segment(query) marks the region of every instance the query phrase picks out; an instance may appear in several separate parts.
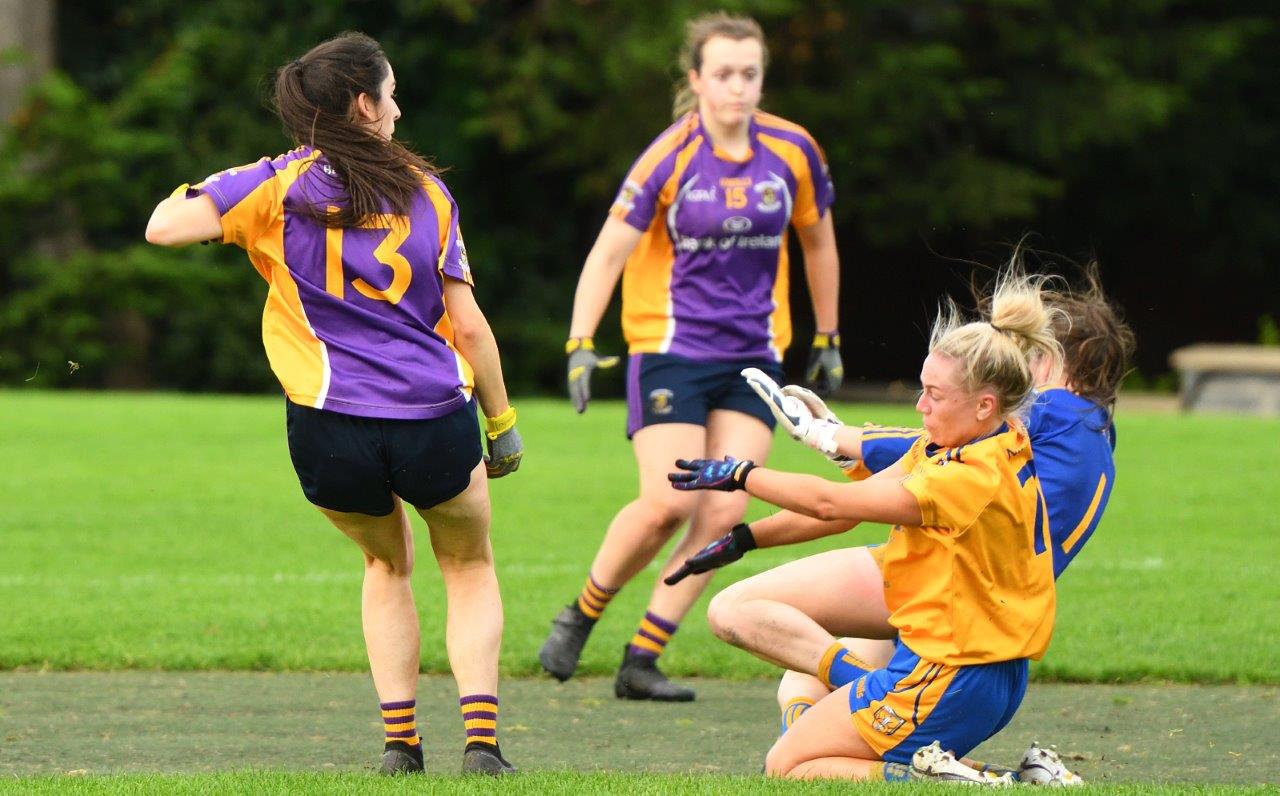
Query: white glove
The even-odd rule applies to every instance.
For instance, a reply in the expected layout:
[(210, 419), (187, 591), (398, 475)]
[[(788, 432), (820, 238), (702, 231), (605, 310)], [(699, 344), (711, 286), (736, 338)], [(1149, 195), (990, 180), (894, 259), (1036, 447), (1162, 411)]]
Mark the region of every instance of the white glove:
[[(741, 371), (748, 384), (767, 405), (777, 420), (792, 438), (831, 458), (836, 455), (837, 445), (833, 435), (841, 426), (840, 422), (821, 417), (816, 417), (802, 398), (786, 394), (767, 374), (756, 368), (748, 368)], [(830, 414), (824, 404), (814, 394), (813, 398)]]
[(781, 388), (781, 392), (786, 396), (797, 399), (803, 403), (813, 417), (834, 422), (843, 425), (842, 421), (836, 416), (816, 393), (804, 387), (797, 385), (788, 385)]

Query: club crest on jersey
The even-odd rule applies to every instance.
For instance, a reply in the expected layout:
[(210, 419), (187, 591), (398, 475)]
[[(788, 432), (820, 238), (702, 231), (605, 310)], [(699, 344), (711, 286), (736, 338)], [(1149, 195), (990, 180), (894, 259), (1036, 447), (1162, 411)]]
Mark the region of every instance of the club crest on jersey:
[(467, 250), (460, 232), (456, 238), (459, 257), (459, 262), (464, 273), (469, 275), (470, 271), (469, 260)]
[(752, 222), (749, 218), (742, 216), (733, 216), (724, 220), (723, 224), (723, 228), (725, 232), (733, 234), (744, 233), (750, 230), (752, 226)]
[(651, 391), (648, 396), (649, 400), (650, 410), (652, 414), (661, 416), (670, 415), (674, 410), (674, 392), (666, 388), (659, 388)]
[(762, 212), (775, 212), (783, 207), (779, 197), (778, 187), (770, 183), (762, 183), (755, 186), (755, 190), (760, 194), (760, 201), (756, 204), (756, 209)]
[(873, 716), (872, 727), (876, 731), (886, 735), (892, 735), (898, 731), (905, 724), (905, 720), (896, 713), (890, 706), (882, 706), (876, 710)]
[(643, 194), (643, 188), (628, 179), (623, 185), (616, 199), (616, 204), (628, 212), (632, 211), (635, 206), (635, 201), (637, 197)]

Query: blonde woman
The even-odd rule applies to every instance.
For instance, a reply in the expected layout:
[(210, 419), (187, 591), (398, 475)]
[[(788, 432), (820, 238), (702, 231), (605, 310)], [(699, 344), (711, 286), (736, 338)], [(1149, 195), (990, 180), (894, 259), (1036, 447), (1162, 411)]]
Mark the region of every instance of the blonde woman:
[(748, 459), (682, 461), (670, 478), (677, 490), (741, 490), (786, 509), (824, 521), (889, 523), (894, 526), (883, 552), (883, 589), (891, 626), (898, 635), (893, 657), (882, 667), (863, 660), (841, 644), (833, 643), (805, 664), (836, 689), (798, 714), (767, 756), (768, 774), (799, 778), (902, 779), (912, 775), (947, 779), (969, 771), (956, 760), (1008, 724), (1025, 694), (1028, 661), (1043, 656), (1052, 633), (1055, 608), (1053, 559), (1040, 489), (1027, 432), (1016, 417), (1031, 399), (1034, 380), (1029, 358), (1036, 351), (1060, 363), (1061, 351), (1036, 283), (1013, 274), (996, 289), (990, 322), (963, 323), (954, 309), (938, 318), (921, 372), (922, 392), (917, 404), (925, 431), (899, 462), (861, 482), (843, 483), (760, 468)]

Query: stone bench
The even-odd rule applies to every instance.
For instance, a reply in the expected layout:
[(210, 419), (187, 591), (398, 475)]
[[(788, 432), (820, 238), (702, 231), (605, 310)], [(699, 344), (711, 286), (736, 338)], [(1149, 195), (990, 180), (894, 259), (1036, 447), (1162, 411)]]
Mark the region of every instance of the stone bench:
[(1280, 416), (1280, 347), (1239, 344), (1196, 344), (1175, 350), (1170, 357), (1170, 363), (1180, 376), (1180, 400), (1183, 409), (1189, 411), (1209, 411)]

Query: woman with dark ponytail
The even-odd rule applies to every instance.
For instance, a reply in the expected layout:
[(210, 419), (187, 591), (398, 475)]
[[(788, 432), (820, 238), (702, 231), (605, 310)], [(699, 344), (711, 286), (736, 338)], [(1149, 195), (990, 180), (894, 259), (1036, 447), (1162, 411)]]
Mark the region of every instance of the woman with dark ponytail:
[[(263, 339), (268, 357), (286, 395), (287, 433), (291, 457), (305, 496), (365, 553), (362, 617), (368, 655), (386, 729), (381, 771), (390, 775), (424, 770), (415, 713), (420, 651), (419, 624), (410, 583), (415, 548), (406, 502), (426, 521), (448, 599), (446, 642), (467, 734), (462, 771), (496, 774), (513, 772), (496, 743), (497, 671), (503, 616), (489, 536), (490, 510), (486, 480), (516, 471), (523, 452), (514, 409), (508, 402), (496, 342), (472, 291), (473, 279), (459, 227), (457, 207), (433, 166), (392, 137), (399, 111), (393, 71), (378, 43), (364, 34), (344, 32), (279, 69), (275, 83), (276, 111), (297, 148), (278, 157), (222, 171), (193, 186), (183, 185), (156, 207), (146, 230), (147, 241), (169, 247), (216, 239), (242, 247), (270, 287), (263, 316)], [(484, 412), (489, 455), (481, 450), (473, 392)]]

